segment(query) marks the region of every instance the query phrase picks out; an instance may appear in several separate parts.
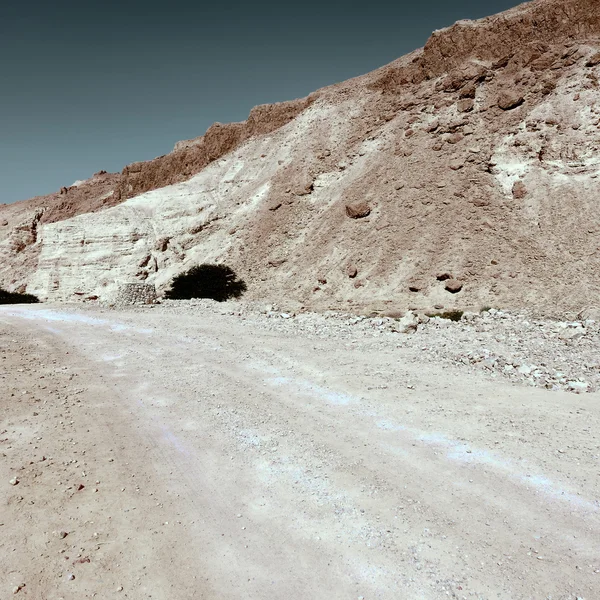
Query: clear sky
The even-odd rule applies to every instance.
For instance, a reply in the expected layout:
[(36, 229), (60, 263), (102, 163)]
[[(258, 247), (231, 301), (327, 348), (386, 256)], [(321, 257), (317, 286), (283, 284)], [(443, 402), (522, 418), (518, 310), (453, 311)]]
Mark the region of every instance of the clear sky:
[(253, 105), (302, 97), (319, 88), (373, 70), (423, 45), (432, 31), (464, 18), (479, 18), (520, 4), (514, 0), (429, 0), (421, 2), (378, 0), (337, 2), (329, 0), (304, 0), (300, 2), (249, 1), (115, 0), (23, 0), (0, 3), (0, 204), (49, 193), (100, 170), (119, 171), (130, 162), (149, 159), (169, 152), (176, 141), (201, 135), (211, 123), (244, 120)]

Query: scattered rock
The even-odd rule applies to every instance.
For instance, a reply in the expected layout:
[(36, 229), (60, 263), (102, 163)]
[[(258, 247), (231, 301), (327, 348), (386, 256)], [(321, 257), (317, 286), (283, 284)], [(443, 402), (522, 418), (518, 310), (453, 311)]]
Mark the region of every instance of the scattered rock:
[(145, 256), (138, 262), (138, 267), (143, 268), (147, 266), (152, 258), (150, 254), (149, 254)]
[(587, 382), (579, 381), (570, 381), (568, 382), (567, 383), (567, 388), (571, 391), (575, 391), (573, 392), (579, 393), (587, 391), (589, 385)]
[(155, 247), (156, 251), (165, 252), (167, 249), (169, 244), (170, 238), (166, 237), (160, 237), (156, 240)]
[(570, 340), (575, 340), (580, 338), (584, 336), (586, 332), (584, 328), (580, 327), (576, 327), (572, 328), (568, 328), (558, 333), (558, 338), (565, 341)]
[(504, 91), (499, 94), (497, 101), (497, 105), (503, 110), (511, 110), (523, 104), (524, 100), (524, 97), (515, 92), (511, 91)]
[[(514, 382), (549, 390), (560, 390), (576, 393), (596, 392), (600, 387), (600, 363), (596, 351), (600, 338), (600, 319), (590, 318), (596, 311), (583, 310), (577, 320), (561, 322), (537, 319), (527, 312), (527, 316), (491, 308), (486, 308), (476, 312), (464, 312), (460, 321), (437, 318), (419, 318), (417, 334), (406, 338), (402, 344), (419, 351), (419, 355), (437, 363), (460, 364), (482, 370), (488, 375), (500, 377)], [(392, 309), (382, 309), (380, 304), (366, 317), (345, 313), (321, 315), (300, 310), (292, 322), (302, 331), (335, 333), (337, 327), (343, 328), (337, 333), (345, 338), (351, 333), (346, 327), (373, 330), (385, 334), (399, 331), (398, 321), (389, 317)], [(264, 325), (269, 328), (282, 327), (288, 329), (291, 321), (280, 318), (280, 308), (260, 305), (260, 318), (269, 319)], [(452, 307), (439, 302), (434, 309), (452, 313)], [(414, 305), (408, 309), (412, 313), (421, 313), (424, 306)], [(352, 283), (357, 287), (370, 284), (359, 280)], [(173, 301), (172, 310), (185, 301)], [(212, 304), (202, 305), (205, 310), (212, 309)], [(488, 303), (493, 304), (495, 300), (485, 299)], [(171, 301), (166, 301), (167, 309)]]
[(472, 111), (474, 107), (474, 100), (469, 98), (464, 98), (457, 103), (457, 111), (463, 113)]
[(205, 223), (198, 223), (188, 228), (187, 233), (191, 235), (196, 235), (201, 232), (205, 229), (206, 225)]
[(463, 134), (459, 132), (455, 132), (447, 137), (446, 140), (447, 143), (454, 145), (460, 142), (464, 139), (464, 135)]
[(528, 191), (524, 183), (520, 179), (513, 184), (512, 191), (513, 198), (518, 199), (524, 199), (527, 195)]
[(348, 204), (346, 206), (346, 212), (347, 216), (353, 219), (358, 219), (366, 217), (371, 213), (371, 208), (365, 201)]
[(358, 273), (358, 270), (356, 266), (352, 264), (351, 264), (346, 267), (346, 273), (348, 277), (352, 279), (356, 277)]
[(517, 369), (520, 374), (525, 375), (530, 375), (534, 369), (535, 368), (531, 366), (526, 364), (521, 364), (523, 365), (520, 365), (518, 369)]
[(398, 320), (395, 328), (399, 333), (403, 333), (407, 334), (416, 332), (418, 327), (419, 319), (417, 315), (413, 312), (409, 312), (403, 317)]
[(459, 97), (462, 99), (473, 99), (476, 97), (476, 93), (477, 87), (475, 83), (471, 82), (462, 88), (459, 92)]
[(280, 258), (282, 259), (273, 259), (268, 261), (268, 265), (271, 267), (278, 267), (285, 263), (288, 260), (284, 258)]
[(455, 279), (450, 279), (446, 281), (445, 288), (448, 292), (455, 294), (461, 291), (463, 287), (463, 284), (459, 281)]
[(298, 196), (303, 196), (310, 195), (314, 190), (314, 183), (311, 178), (307, 178), (301, 182), (296, 185), (293, 190), (293, 193)]
[(600, 64), (600, 52), (596, 53), (590, 57), (586, 63), (586, 67), (594, 67)]

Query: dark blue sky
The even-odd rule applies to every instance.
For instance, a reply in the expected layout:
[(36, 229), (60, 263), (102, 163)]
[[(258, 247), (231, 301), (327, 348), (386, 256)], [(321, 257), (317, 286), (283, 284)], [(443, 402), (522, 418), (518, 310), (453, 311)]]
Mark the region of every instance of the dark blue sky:
[(513, 0), (431, 0), (424, 2), (378, 0), (341, 2), (306, 0), (296, 4), (269, 1), (205, 3), (176, 0), (163, 1), (25, 0), (0, 4), (0, 202), (9, 202), (55, 191), (98, 170), (120, 171), (125, 164), (167, 153), (176, 141), (201, 135), (211, 123), (243, 120), (255, 104), (298, 98), (327, 85), (376, 69), (423, 44), (432, 31), (464, 18), (479, 18), (519, 4)]

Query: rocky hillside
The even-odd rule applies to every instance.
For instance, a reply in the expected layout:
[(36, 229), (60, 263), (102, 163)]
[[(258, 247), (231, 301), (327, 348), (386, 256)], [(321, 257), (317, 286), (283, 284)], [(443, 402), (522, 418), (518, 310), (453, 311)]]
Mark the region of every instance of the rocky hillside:
[(425, 47), (374, 72), (319, 91), (302, 100), (254, 109), (245, 123), (212, 126), (201, 138), (179, 143), (169, 155), (129, 166), (119, 175), (101, 174), (62, 193), (0, 208), (0, 285), (57, 300), (114, 297), (119, 283), (147, 281), (163, 289), (174, 275), (200, 261), (230, 264), (247, 283), (249, 296), (320, 309), (381, 310), (430, 309), (436, 306), (467, 308), (528, 308), (544, 314), (584, 312), (588, 317), (600, 308), (600, 176), (600, 6), (597, 0), (536, 0), (482, 21), (463, 21), (433, 34)]

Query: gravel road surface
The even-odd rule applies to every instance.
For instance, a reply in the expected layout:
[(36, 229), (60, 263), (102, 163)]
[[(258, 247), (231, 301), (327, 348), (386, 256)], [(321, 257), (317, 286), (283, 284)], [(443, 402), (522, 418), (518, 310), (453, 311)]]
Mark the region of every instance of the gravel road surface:
[(527, 387), (434, 360), (403, 343), (403, 335), (347, 329), (309, 330), (286, 320), (285, 329), (265, 327), (263, 317), (199, 309), (176, 310), (161, 306), (125, 310), (39, 305), (0, 307), (0, 598), (25, 597), (49, 600), (85, 598), (184, 599), (443, 599), (600, 599), (599, 393), (578, 394)]

